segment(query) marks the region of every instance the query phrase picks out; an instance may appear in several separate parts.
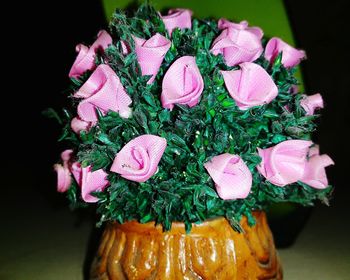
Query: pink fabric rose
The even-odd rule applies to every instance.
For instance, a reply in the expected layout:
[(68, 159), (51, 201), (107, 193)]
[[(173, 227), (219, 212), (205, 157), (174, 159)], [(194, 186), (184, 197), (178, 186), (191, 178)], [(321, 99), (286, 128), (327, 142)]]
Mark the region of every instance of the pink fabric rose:
[(147, 40), (140, 38), (134, 37), (136, 56), (137, 54), (137, 59), (141, 69), (142, 75), (153, 75), (147, 82), (149, 84), (153, 82), (157, 74), (165, 56), (171, 45), (171, 42), (166, 38), (158, 33)]
[(262, 158), (262, 162), (257, 168), (260, 174), (264, 176), (268, 181), (275, 185), (283, 187), (284, 186), (299, 181), (303, 176), (305, 168), (307, 154), (312, 143), (311, 141), (299, 140), (288, 140), (266, 149), (258, 149), (259, 156)]
[(97, 123), (95, 122), (89, 122), (81, 120), (79, 117), (76, 117), (71, 120), (71, 127), (74, 132), (78, 134), (82, 131), (89, 131), (91, 128), (93, 126)]
[(54, 169), (57, 173), (57, 191), (62, 193), (67, 191), (71, 184), (71, 176), (69, 164), (73, 150), (65, 150), (65, 151), (61, 153), (61, 159), (63, 163), (63, 165), (59, 164), (54, 164)]
[(81, 194), (82, 198), (85, 202), (92, 203), (97, 202), (98, 198), (90, 194), (93, 192), (98, 192), (102, 191), (109, 185), (109, 181), (107, 179), (107, 173), (102, 169), (97, 170), (93, 172), (91, 166), (85, 167), (83, 169), (79, 163), (75, 162), (71, 168), (72, 173), (77, 183), (81, 188)]
[(94, 63), (96, 52), (100, 49), (106, 49), (112, 42), (112, 38), (105, 30), (101, 30), (98, 34), (97, 40), (93, 44), (90, 48), (82, 44), (77, 45), (76, 48), (78, 55), (69, 73), (69, 77), (77, 78), (78, 77), (88, 70), (93, 70), (95, 67), (95, 61)]
[(251, 33), (260, 39), (262, 39), (264, 33), (263, 32), (261, 28), (257, 27), (249, 27), (247, 21), (241, 21), (240, 23), (236, 23), (228, 21), (227, 19), (221, 18), (218, 22), (218, 28), (221, 30), (229, 28), (232, 28), (240, 30), (245, 30)]
[(221, 72), (224, 78), (224, 81), (227, 89), (232, 98), (234, 99), (237, 105), (241, 110), (245, 110), (251, 107), (265, 104), (269, 103), (276, 97), (278, 93), (278, 89), (274, 82), (268, 73), (259, 65), (254, 63), (247, 62), (239, 65), (241, 69), (240, 70), (222, 71)]
[(161, 17), (168, 32), (171, 37), (172, 31), (176, 28), (184, 29), (186, 28), (191, 29), (192, 25), (191, 20), (192, 15), (192, 11), (187, 9), (172, 9), (168, 11), (168, 15), (161, 16)]
[(216, 189), (218, 194), (221, 198), (225, 200), (232, 199), (242, 199), (247, 197), (250, 191), (252, 184), (252, 175), (246, 164), (244, 162), (239, 156), (226, 153), (213, 157), (210, 161), (205, 163), (204, 166), (211, 177), (215, 183)]
[(309, 154), (309, 158), (306, 163), (304, 172), (303, 176), (300, 181), (314, 188), (319, 189), (323, 189), (328, 187), (328, 181), (326, 173), (325, 168), (331, 165), (334, 165), (334, 161), (326, 154), (320, 156), (319, 146), (315, 146), (310, 149)]
[(279, 38), (275, 37), (272, 37), (268, 42), (265, 49), (265, 58), (272, 63), (279, 53), (282, 52), (282, 63), (286, 68), (290, 68), (295, 66), (300, 63), (301, 60), (306, 57), (305, 53), (303, 50), (299, 50), (294, 48)]
[(117, 154), (111, 167), (111, 171), (119, 174), (125, 179), (137, 182), (143, 182), (147, 181), (150, 177), (154, 175), (156, 171), (167, 144), (166, 139), (158, 136), (152, 135), (142, 135), (135, 138), (126, 144)]
[(196, 63), (195, 57), (189, 56), (183, 56), (178, 59), (170, 66), (168, 70), (165, 74), (163, 80), (161, 97), (162, 107), (172, 109), (174, 106), (174, 104), (188, 105), (190, 108), (198, 104), (201, 95), (203, 91), (204, 85), (203, 79)]
[(306, 115), (313, 115), (315, 110), (319, 108), (323, 108), (324, 106), (323, 100), (321, 94), (318, 93), (310, 96), (304, 96), (304, 97), (300, 102), (300, 104), (306, 112)]
[(211, 52), (215, 55), (222, 54), (227, 65), (230, 66), (234, 66), (243, 62), (251, 62), (259, 58), (263, 51), (263, 48), (261, 43), (260, 34), (256, 34), (250, 30), (243, 28), (229, 27), (224, 29), (220, 35), (215, 39), (212, 45)]
[(131, 115), (131, 110), (128, 106), (132, 103), (131, 99), (126, 92), (118, 77), (112, 69), (108, 65), (100, 64), (89, 78), (74, 95), (74, 97), (83, 99), (78, 106), (78, 114), (80, 119), (86, 122), (96, 122), (98, 118), (96, 111), (97, 107), (104, 115), (110, 110), (119, 113), (121, 117), (127, 118)]

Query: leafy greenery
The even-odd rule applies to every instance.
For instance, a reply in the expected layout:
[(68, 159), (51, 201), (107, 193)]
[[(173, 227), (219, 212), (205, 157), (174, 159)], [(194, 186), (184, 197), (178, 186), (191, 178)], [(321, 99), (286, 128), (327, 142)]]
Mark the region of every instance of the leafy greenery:
[[(262, 159), (257, 155), (257, 147), (266, 148), (288, 139), (309, 139), (316, 126), (315, 122), (316, 116), (306, 116), (300, 105), (300, 94), (291, 94), (292, 87), (298, 83), (294, 76), (295, 69), (285, 69), (281, 63), (281, 53), (272, 66), (262, 55), (256, 62), (264, 68), (271, 75), (279, 90), (278, 97), (269, 104), (244, 110), (239, 109), (226, 90), (220, 70), (239, 69), (225, 65), (222, 55), (215, 56), (210, 53), (210, 46), (219, 33), (216, 20), (203, 20), (193, 19), (192, 29), (174, 30), (171, 39), (172, 43), (155, 80), (151, 85), (146, 84), (149, 77), (142, 76), (136, 57), (132, 35), (149, 38), (157, 32), (170, 38), (156, 10), (148, 4), (143, 4), (133, 16), (128, 17), (121, 11), (116, 12), (110, 24), (110, 31), (115, 43), (103, 53), (99, 53), (96, 59), (97, 64), (106, 63), (117, 73), (132, 101), (133, 115), (128, 119), (123, 119), (113, 111), (105, 115), (99, 114), (99, 123), (87, 132), (82, 132), (79, 137), (72, 131), (69, 124), (73, 115), (66, 110), (63, 119), (51, 110), (47, 113), (64, 124), (61, 140), (67, 141), (77, 152), (77, 158), (84, 166), (91, 165), (94, 170), (102, 168), (108, 171), (117, 152), (128, 142), (137, 136), (144, 134), (153, 134), (166, 138), (168, 144), (159, 165), (159, 171), (145, 183), (137, 183), (121, 178), (118, 174), (110, 173), (108, 177), (110, 185), (104, 192), (94, 193), (99, 199), (96, 210), (101, 216), (100, 223), (110, 220), (115, 220), (120, 222), (135, 219), (143, 223), (153, 221), (162, 224), (167, 231), (173, 221), (183, 221), (189, 231), (192, 223), (202, 222), (210, 217), (224, 216), (228, 218), (235, 229), (240, 230), (239, 221), (244, 214), (250, 223), (254, 225), (253, 210), (263, 209), (271, 203), (286, 201), (310, 205), (317, 199), (326, 202), (332, 187), (319, 191), (301, 183), (290, 185), (283, 188), (275, 186), (265, 180), (257, 171), (256, 167)], [(185, 55), (194, 55), (204, 81), (204, 90), (199, 104), (192, 108), (177, 104), (171, 112), (161, 106), (160, 99), (162, 78), (169, 67), (176, 59)], [(251, 192), (246, 199), (236, 200), (222, 200), (216, 193), (214, 183), (202, 165), (214, 156), (226, 152), (240, 155), (247, 164), (253, 175), (253, 184)], [(79, 190), (74, 183), (68, 192), (68, 197), (74, 206), (85, 205), (80, 198)], [(82, 78), (72, 80), (71, 93), (81, 86), (91, 73), (87, 73)], [(130, 47), (131, 51), (127, 56), (122, 54), (121, 39)], [(77, 104), (73, 102), (72, 109), (75, 113)]]

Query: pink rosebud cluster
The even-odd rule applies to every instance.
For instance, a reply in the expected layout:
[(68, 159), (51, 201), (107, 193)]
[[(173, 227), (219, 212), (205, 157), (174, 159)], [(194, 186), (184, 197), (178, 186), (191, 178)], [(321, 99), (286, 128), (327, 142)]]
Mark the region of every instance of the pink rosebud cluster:
[(67, 150), (61, 153), (61, 158), (63, 165), (57, 163), (54, 167), (57, 173), (57, 188), (58, 192), (66, 192), (71, 185), (72, 181), (72, 174), (81, 190), (81, 195), (83, 200), (88, 203), (97, 202), (98, 200), (95, 196), (91, 195), (91, 192), (103, 191), (109, 183), (106, 178), (108, 174), (102, 169), (97, 170), (92, 172), (92, 166), (83, 167), (77, 162), (72, 161), (73, 150)]
[[(214, 55), (222, 55), (227, 66), (238, 66), (239, 70), (221, 71), (227, 91), (241, 111), (272, 102), (278, 96), (278, 88), (266, 70), (253, 62), (263, 55), (272, 64), (278, 55), (282, 53), (281, 63), (287, 68), (295, 67), (305, 56), (305, 52), (294, 48), (278, 38), (271, 38), (264, 49), (261, 40), (264, 32), (258, 27), (250, 27), (246, 21), (235, 23), (222, 18), (218, 22), (220, 34), (212, 43), (210, 52)], [(89, 48), (81, 44), (77, 46), (78, 55), (69, 73), (69, 77), (78, 78), (87, 71), (93, 71), (89, 78), (73, 96), (78, 99), (77, 116), (71, 120), (71, 127), (74, 132), (86, 131), (98, 124), (97, 109), (104, 115), (110, 111), (117, 112), (123, 118), (128, 118), (133, 114), (130, 106), (132, 102), (115, 71), (107, 64), (95, 65), (96, 52), (103, 51), (114, 42), (106, 31), (102, 30), (98, 34), (97, 40)], [(259, 173), (273, 184), (282, 187), (299, 181), (321, 190), (329, 185), (324, 168), (334, 163), (328, 155), (319, 155), (319, 149), (311, 141), (297, 140), (287, 140), (272, 147), (256, 151), (263, 160), (257, 168)], [(128, 142), (116, 155), (110, 170), (124, 178), (136, 182), (145, 182), (157, 172), (158, 166), (167, 145), (166, 139), (155, 135), (141, 135)], [(176, 59), (167, 70), (162, 79), (161, 103), (163, 107), (172, 110), (175, 104), (186, 105), (192, 108), (199, 103), (204, 89), (204, 81), (194, 56), (183, 56)], [(218, 195), (223, 199), (244, 199), (249, 195), (252, 185), (252, 175), (250, 169), (239, 155), (225, 153), (213, 157), (203, 165), (215, 184)], [(108, 173), (101, 169), (92, 172), (92, 166), (83, 167), (77, 162), (72, 162), (72, 149), (61, 153), (62, 164), (54, 165), (58, 178), (57, 191), (66, 192), (71, 185), (73, 177), (81, 189), (82, 199), (87, 202), (95, 202), (99, 200), (90, 193), (104, 190), (109, 184), (107, 177)], [(136, 56), (143, 76), (150, 76), (147, 84), (153, 83), (172, 43), (169, 39), (157, 33), (148, 39), (133, 36)], [(170, 38), (174, 29), (192, 29), (192, 11), (184, 9), (169, 10), (168, 15), (160, 15), (163, 21)], [(306, 115), (312, 115), (316, 109), (323, 108), (323, 101), (320, 93), (310, 96), (304, 96), (300, 103)], [(128, 55), (131, 51), (125, 42), (121, 42), (123, 55)]]

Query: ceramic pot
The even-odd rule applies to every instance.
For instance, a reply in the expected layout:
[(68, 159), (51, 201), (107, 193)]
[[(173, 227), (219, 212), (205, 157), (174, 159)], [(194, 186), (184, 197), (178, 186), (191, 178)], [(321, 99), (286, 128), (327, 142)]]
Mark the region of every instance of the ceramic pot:
[(240, 223), (245, 233), (239, 233), (233, 230), (226, 218), (218, 218), (199, 224), (194, 224), (189, 235), (185, 233), (184, 223), (173, 223), (171, 231), (163, 232), (162, 227), (153, 223), (141, 224), (135, 221), (128, 222), (123, 224), (111, 223), (106, 226), (97, 254), (91, 268), (90, 279), (119, 280), (157, 279), (162, 280), (195, 280), (204, 279), (208, 280), (269, 279), (282, 279), (282, 271), (276, 252), (272, 235), (267, 223), (266, 215), (262, 212), (253, 213), (256, 219), (256, 226), (250, 227), (244, 217)]

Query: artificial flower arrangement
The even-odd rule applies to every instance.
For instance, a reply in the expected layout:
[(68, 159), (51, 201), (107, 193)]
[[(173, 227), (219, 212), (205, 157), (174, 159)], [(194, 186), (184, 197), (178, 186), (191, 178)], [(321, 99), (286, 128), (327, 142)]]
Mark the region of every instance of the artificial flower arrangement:
[(65, 142), (68, 149), (61, 154), (61, 162), (55, 165), (58, 177), (57, 191), (66, 193), (73, 207), (95, 206), (100, 216), (100, 224), (106, 221), (124, 222), (134, 220), (144, 223), (154, 221), (168, 231), (174, 221), (183, 222), (189, 232), (193, 223), (199, 223), (214, 217), (226, 217), (234, 229), (240, 231), (241, 216), (246, 216), (250, 225), (255, 224), (252, 211), (263, 210), (272, 203), (287, 201), (311, 206), (316, 199), (326, 203), (332, 188), (328, 183), (325, 168), (334, 163), (329, 156), (320, 154), (319, 148), (311, 139), (311, 134), (315, 129), (318, 116), (315, 111), (324, 106), (321, 94), (305, 95), (299, 92), (295, 75), (296, 67), (305, 56), (305, 52), (294, 48), (279, 38), (266, 39), (259, 27), (250, 27), (246, 21), (236, 23), (226, 20), (201, 20), (192, 18), (192, 12), (185, 9), (171, 9), (167, 15), (162, 15), (149, 5), (144, 3), (133, 15), (128, 16), (120, 10), (114, 14), (109, 31), (100, 31), (95, 42), (89, 47), (81, 44), (76, 47), (78, 55), (69, 73), (72, 84), (70, 92), (71, 105), (61, 116), (51, 111), (64, 126), (60, 140)]

